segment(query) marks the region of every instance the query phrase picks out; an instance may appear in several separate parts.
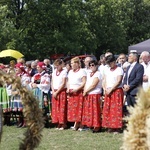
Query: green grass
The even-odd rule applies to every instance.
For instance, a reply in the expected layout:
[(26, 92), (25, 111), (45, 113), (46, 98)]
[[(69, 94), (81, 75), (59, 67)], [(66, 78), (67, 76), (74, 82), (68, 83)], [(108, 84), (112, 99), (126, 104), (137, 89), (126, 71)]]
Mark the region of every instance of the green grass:
[[(59, 131), (54, 128), (44, 128), (43, 133), (43, 137), (41, 142), (39, 146), (36, 150), (119, 150), (122, 144), (122, 138), (123, 134), (114, 135), (114, 134), (104, 132), (100, 133), (93, 134), (91, 131), (81, 131), (83, 132), (77, 131), (73, 131), (69, 129), (68, 130), (60, 131)], [(0, 149), (3, 150), (18, 150), (20, 141), (24, 138), (23, 133), (25, 132), (26, 128), (17, 128), (14, 126), (9, 127), (5, 126), (4, 125), (3, 130), (2, 140), (0, 144)]]

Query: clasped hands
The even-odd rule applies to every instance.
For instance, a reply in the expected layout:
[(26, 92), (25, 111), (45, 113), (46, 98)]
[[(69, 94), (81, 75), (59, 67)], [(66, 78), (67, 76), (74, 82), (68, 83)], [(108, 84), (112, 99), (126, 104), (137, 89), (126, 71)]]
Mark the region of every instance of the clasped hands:
[(130, 88), (130, 86), (125, 84), (123, 87), (123, 91), (127, 92)]

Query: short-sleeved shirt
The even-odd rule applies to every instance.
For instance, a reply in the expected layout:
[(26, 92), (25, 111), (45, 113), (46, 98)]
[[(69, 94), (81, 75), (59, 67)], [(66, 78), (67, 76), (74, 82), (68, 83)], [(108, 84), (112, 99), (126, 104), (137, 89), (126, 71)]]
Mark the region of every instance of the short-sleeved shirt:
[[(112, 71), (109, 69), (107, 69), (107, 71), (105, 75), (106, 79), (106, 88), (110, 88), (113, 87), (114, 83), (115, 85), (117, 81), (117, 77), (121, 75), (122, 77), (124, 73), (122, 68), (121, 67), (117, 67), (116, 69)], [(121, 83), (118, 87), (118, 88), (121, 87)]]
[(56, 68), (52, 74), (53, 85), (52, 85), (54, 89), (58, 89), (62, 84), (63, 79), (67, 77), (67, 71), (68, 70), (64, 69), (59, 73), (61, 74), (57, 74), (57, 70)]
[(93, 75), (92, 77), (90, 72), (89, 74), (88, 72), (87, 77), (87, 79), (85, 87), (87, 90), (92, 84), (94, 79), (97, 78), (99, 79), (99, 81), (95, 88), (88, 93), (89, 94), (100, 94), (102, 91), (102, 77), (100, 71), (96, 71)]
[(72, 70), (70, 70), (68, 74), (68, 78), (69, 88), (72, 89), (76, 89), (81, 86), (82, 82), (82, 78), (87, 75), (86, 74), (85, 70), (81, 68), (82, 69), (80, 69), (76, 72), (75, 72)]

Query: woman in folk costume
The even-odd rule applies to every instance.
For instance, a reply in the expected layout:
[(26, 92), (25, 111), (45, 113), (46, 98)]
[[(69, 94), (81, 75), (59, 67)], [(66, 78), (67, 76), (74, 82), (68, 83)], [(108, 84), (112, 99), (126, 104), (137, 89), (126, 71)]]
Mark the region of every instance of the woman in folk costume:
[(4, 123), (2, 124), (7, 125), (9, 126), (10, 124), (10, 118), (11, 114), (10, 107), (10, 96), (9, 96), (7, 91), (9, 91), (6, 89), (10, 88), (10, 92), (9, 92), (11, 95), (11, 86), (8, 87), (7, 82), (4, 86), (0, 85), (0, 105), (3, 111), (3, 115), (4, 121), (3, 120)]
[(86, 72), (81, 67), (80, 59), (77, 57), (71, 59), (71, 63), (72, 71), (71, 69), (68, 74), (67, 91), (68, 95), (69, 93), (68, 104), (68, 114), (67, 118), (69, 122), (74, 122), (74, 127), (72, 127), (73, 130), (77, 130), (77, 129), (82, 127), (81, 124), (82, 119), (83, 103), (84, 98), (83, 95), (83, 90), (86, 80)]
[(39, 106), (44, 112), (44, 116), (46, 120), (47, 121), (45, 125), (48, 126), (47, 114), (49, 114), (50, 108), (49, 109), (50, 93), (50, 77), (48, 73), (46, 71), (46, 64), (45, 66), (44, 62), (38, 62), (37, 65), (37, 69), (38, 73), (35, 74), (31, 79), (30, 87), (33, 89), (34, 94), (37, 98), (39, 101)]
[(87, 126), (90, 127), (94, 127), (93, 132), (94, 133), (96, 133), (100, 131), (101, 125), (101, 116), (100, 101), (102, 89), (102, 78), (100, 72), (98, 70), (98, 62), (94, 60), (93, 60), (89, 62), (89, 67), (90, 71), (87, 72), (87, 78), (86, 83), (84, 89), (83, 96), (85, 96), (84, 101), (83, 109), (83, 113), (82, 124)]
[[(10, 123), (11, 114), (12, 112), (10, 111), (12, 111), (10, 103), (11, 99), (11, 95), (12, 87), (9, 83), (6, 83), (6, 84), (2, 86), (0, 84), (0, 105), (2, 106), (3, 114), (4, 121), (4, 125), (8, 125), (9, 127)], [(15, 63), (14, 66), (13, 71), (9, 71), (8, 73), (9, 68), (7, 71), (7, 73), (10, 74), (10, 72), (13, 76), (15, 72)], [(0, 66), (0, 71), (5, 72), (6, 72), (6, 70), (1, 70), (5, 68), (4, 64), (3, 66)]]
[[(11, 105), (12, 111), (13, 111), (19, 114), (19, 123), (18, 127), (25, 126), (25, 124), (23, 116), (23, 111), (22, 113), (23, 107), (22, 103), (19, 93), (19, 89), (14, 89), (12, 86), (12, 93), (11, 91), (12, 97)], [(28, 85), (30, 82), (30, 77), (26, 72), (24, 67), (22, 63), (17, 63), (15, 66), (16, 76), (19, 77), (20, 77), (22, 85), (24, 86), (28, 86)]]
[(103, 108), (102, 126), (103, 127), (108, 128), (108, 131), (113, 132), (120, 132), (120, 130), (122, 127), (123, 108), (123, 99), (124, 95), (121, 84), (122, 82), (123, 75), (123, 71), (121, 67), (118, 67), (116, 63), (115, 59), (116, 58), (112, 55), (106, 57), (106, 62), (109, 66), (109, 69), (107, 69), (107, 72), (104, 77), (104, 90), (105, 98)]
[(67, 103), (66, 88), (66, 84), (67, 70), (65, 69), (63, 69), (63, 61), (60, 59), (56, 59), (53, 64), (54, 64), (55, 69), (53, 73), (52, 74), (52, 81), (51, 85), (52, 91), (52, 123), (57, 123), (58, 125), (58, 129), (61, 130), (65, 129), (67, 126), (66, 127), (67, 117)]

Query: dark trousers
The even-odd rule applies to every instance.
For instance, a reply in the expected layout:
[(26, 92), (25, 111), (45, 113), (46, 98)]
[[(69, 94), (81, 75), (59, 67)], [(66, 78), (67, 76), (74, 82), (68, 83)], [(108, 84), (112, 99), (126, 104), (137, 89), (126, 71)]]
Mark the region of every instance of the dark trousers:
[(127, 93), (126, 98), (128, 107), (129, 106), (135, 107), (134, 106), (136, 103), (136, 97), (135, 99), (136, 95), (128, 95)]

